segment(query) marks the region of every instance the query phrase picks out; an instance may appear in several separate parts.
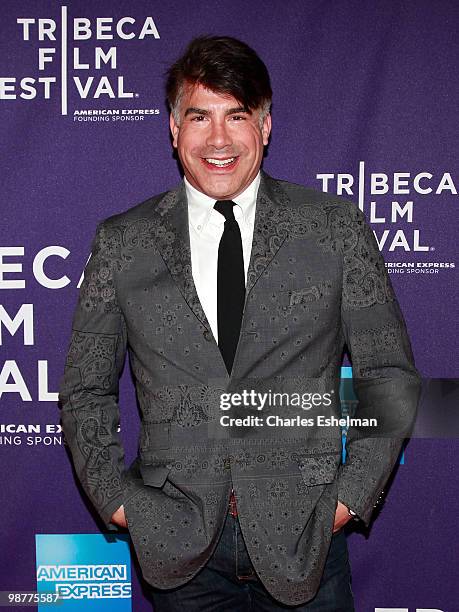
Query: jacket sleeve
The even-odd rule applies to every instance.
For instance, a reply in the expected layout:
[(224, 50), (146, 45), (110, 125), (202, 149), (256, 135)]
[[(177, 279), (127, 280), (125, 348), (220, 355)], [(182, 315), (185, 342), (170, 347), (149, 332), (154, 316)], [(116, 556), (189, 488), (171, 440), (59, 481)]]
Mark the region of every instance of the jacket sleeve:
[(404, 320), (374, 235), (363, 214), (354, 204), (350, 204), (347, 233), (343, 243), (343, 277), (341, 311), (341, 319), (344, 338), (350, 353), (353, 370), (353, 386), (358, 402), (355, 417), (376, 418), (377, 427), (350, 426), (347, 433), (346, 446), (346, 461), (340, 468), (338, 478), (338, 499), (354, 511), (368, 527), (374, 507), (380, 502), (384, 487), (399, 455), (404, 439), (409, 436), (415, 419), (421, 384), (420, 377), (415, 367), (411, 347)]
[(91, 257), (86, 267), (72, 326), (72, 334), (64, 373), (59, 390), (61, 422), (66, 441), (70, 450), (77, 475), (85, 491), (109, 530), (118, 531), (117, 527), (110, 523), (111, 516), (122, 504), (122, 476), (124, 472), (124, 451), (118, 432), (119, 419), (118, 390), (119, 377), (124, 363), (126, 351), (126, 327), (123, 315), (117, 302), (113, 264), (113, 260), (110, 256), (111, 242), (110, 235), (101, 223), (98, 227), (92, 247)]

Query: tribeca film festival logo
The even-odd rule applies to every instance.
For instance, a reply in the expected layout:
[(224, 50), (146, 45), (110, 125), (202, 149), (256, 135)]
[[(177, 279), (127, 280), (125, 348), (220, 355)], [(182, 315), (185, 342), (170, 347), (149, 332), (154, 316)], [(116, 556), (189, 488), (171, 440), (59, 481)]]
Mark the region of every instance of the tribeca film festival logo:
[[(76, 92), (81, 100), (114, 99), (128, 99), (140, 97), (138, 93), (128, 90), (124, 75), (117, 74), (118, 66), (118, 44), (101, 43), (105, 46), (88, 47), (83, 41), (125, 41), (133, 39), (142, 40), (149, 37), (160, 40), (160, 34), (152, 16), (144, 17), (140, 22), (133, 17), (127, 16), (116, 19), (109, 17), (88, 18), (80, 17), (69, 19), (66, 6), (61, 6), (60, 22), (50, 18), (20, 17), (16, 20), (23, 43), (28, 46), (38, 41), (37, 69), (38, 73), (33, 76), (0, 76), (0, 100), (12, 100), (21, 99), (27, 101), (38, 99), (49, 100), (60, 94), (61, 115), (68, 115), (68, 100), (70, 92)], [(74, 121), (80, 120), (82, 115), (96, 115), (102, 120), (108, 120), (110, 114), (114, 120), (125, 115), (135, 115), (129, 119), (142, 119), (146, 115), (159, 115), (159, 109), (100, 109), (98, 110), (74, 110), (73, 115)], [(75, 73), (72, 77), (69, 73), (69, 67)], [(82, 47), (78, 46), (79, 41), (83, 42)]]
[[(316, 178), (321, 184), (322, 191), (329, 192), (358, 201), (359, 208), (365, 212), (372, 227), (379, 249), (391, 253), (410, 253), (422, 256), (423, 261), (406, 261), (405, 257), (399, 261), (387, 261), (386, 266), (390, 274), (413, 274), (417, 275), (434, 274), (455, 268), (455, 261), (439, 261), (434, 257), (435, 246), (424, 242), (420, 228), (416, 226), (416, 208), (421, 199), (432, 199), (438, 196), (458, 196), (457, 188), (451, 173), (446, 171), (435, 175), (427, 171), (421, 171), (415, 174), (407, 172), (396, 172), (389, 174), (378, 172), (366, 173), (365, 161), (360, 161), (358, 174), (356, 177), (348, 173), (317, 173)], [(365, 195), (369, 191), (370, 201), (366, 202)]]

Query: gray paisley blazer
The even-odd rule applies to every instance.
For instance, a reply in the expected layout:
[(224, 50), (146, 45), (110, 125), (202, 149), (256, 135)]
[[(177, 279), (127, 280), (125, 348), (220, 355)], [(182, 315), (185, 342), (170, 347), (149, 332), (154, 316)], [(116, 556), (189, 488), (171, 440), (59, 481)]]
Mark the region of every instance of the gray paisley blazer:
[[(198, 297), (192, 277), (186, 195), (183, 185), (104, 221), (98, 227), (74, 317), (72, 338), (60, 390), (61, 422), (79, 479), (108, 529), (117, 529), (109, 522), (113, 512), (124, 503), (129, 532), (145, 579), (158, 588), (172, 588), (186, 583), (206, 564), (216, 545), (226, 515), (232, 486), (237, 497), (240, 523), (252, 563), (268, 591), (283, 604), (298, 605), (311, 599), (317, 592), (332, 535), (334, 516), (338, 498), (354, 510), (367, 525), (415, 417), (420, 385), (404, 322), (372, 232), (359, 208), (346, 200), (272, 178), (263, 172), (256, 204), (255, 224), (242, 325), (233, 370), (229, 376)], [(287, 393), (330, 393), (329, 415), (340, 416), (339, 381), (342, 352), (346, 344), (352, 357), (355, 391), (359, 400), (358, 415), (378, 415), (385, 427), (377, 432), (355, 425), (348, 430), (346, 462), (341, 462), (341, 427), (300, 426), (290, 427), (221, 427), (220, 394), (246, 389)], [(118, 377), (128, 350), (142, 417), (137, 459), (126, 469), (119, 435)], [(266, 409), (288, 417), (295, 408), (231, 408), (228, 416), (267, 415)], [(295, 414), (311, 418), (316, 408), (307, 412), (297, 405)]]

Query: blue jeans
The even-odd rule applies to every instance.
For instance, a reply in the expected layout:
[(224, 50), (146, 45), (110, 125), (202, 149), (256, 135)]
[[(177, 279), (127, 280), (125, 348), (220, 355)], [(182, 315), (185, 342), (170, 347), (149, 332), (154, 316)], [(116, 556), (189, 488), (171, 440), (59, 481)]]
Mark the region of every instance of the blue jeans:
[(234, 517), (228, 512), (222, 534), (214, 553), (204, 568), (189, 583), (173, 589), (162, 590), (149, 586), (148, 592), (151, 597), (154, 612), (246, 612), (269, 612), (279, 610), (294, 610), (298, 612), (354, 612), (353, 594), (351, 588), (351, 577), (346, 538), (343, 529), (332, 536), (331, 543), (319, 589), (315, 597), (305, 604), (298, 606), (287, 606), (274, 599), (267, 591), (254, 572), (243, 538), (238, 519)]

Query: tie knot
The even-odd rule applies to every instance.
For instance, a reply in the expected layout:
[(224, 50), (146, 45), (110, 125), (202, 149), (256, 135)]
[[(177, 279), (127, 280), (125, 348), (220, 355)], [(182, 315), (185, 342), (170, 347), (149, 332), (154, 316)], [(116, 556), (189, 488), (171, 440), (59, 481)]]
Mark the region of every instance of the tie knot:
[(231, 200), (217, 200), (214, 206), (215, 209), (225, 217), (225, 221), (230, 221), (235, 220), (234, 211), (233, 213), (233, 208), (236, 203)]

